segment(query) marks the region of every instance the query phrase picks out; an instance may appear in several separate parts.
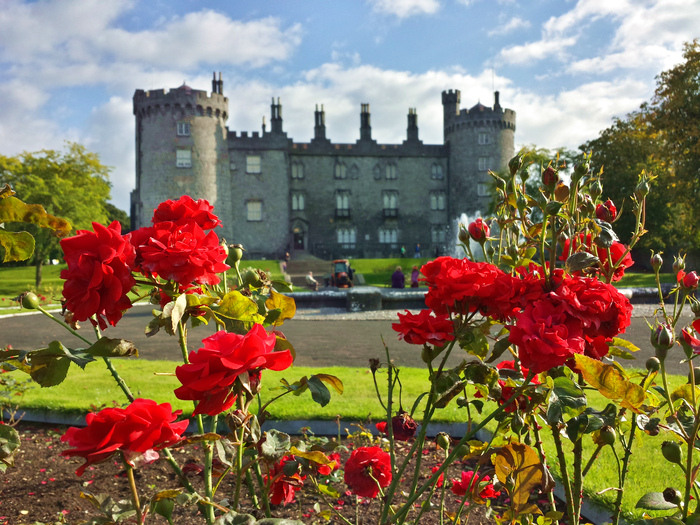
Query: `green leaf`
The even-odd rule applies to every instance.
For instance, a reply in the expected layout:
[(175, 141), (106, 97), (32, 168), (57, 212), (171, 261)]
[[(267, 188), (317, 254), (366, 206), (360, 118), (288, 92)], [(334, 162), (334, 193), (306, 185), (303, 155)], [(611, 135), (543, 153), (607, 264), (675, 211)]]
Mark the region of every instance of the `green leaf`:
[(311, 377), (315, 377), (331, 386), (335, 389), (338, 394), (342, 395), (344, 391), (344, 386), (342, 381), (337, 377), (333, 375), (321, 373), (322, 374), (315, 374)]
[(631, 352), (637, 352), (640, 350), (637, 346), (626, 340), (619, 338), (615, 337), (612, 341), (612, 345), (616, 347), (622, 348)]
[(284, 281), (273, 280), (271, 283), (275, 290), (276, 290), (283, 293), (292, 293), (293, 291), (293, 287), (292, 283), (288, 283)]
[(279, 460), (289, 451), (291, 444), (290, 436), (287, 434), (274, 429), (264, 432), (265, 439), (261, 446), (261, 454), (267, 461), (275, 462)]
[(129, 357), (131, 356), (138, 357), (138, 351), (133, 343), (127, 340), (102, 337), (89, 348), (84, 351), (92, 356), (101, 357)]
[(18, 261), (23, 261), (29, 259), (33, 254), (35, 247), (35, 240), (33, 236), (27, 232), (8, 232), (0, 227), (0, 244), (5, 250), (3, 262)]
[(340, 493), (338, 492), (330, 486), (320, 483), (318, 485), (318, 490), (322, 493), (335, 499), (339, 498), (340, 497)]
[(445, 408), (453, 398), (460, 394), (464, 388), (467, 382), (460, 377), (461, 367), (456, 369), (443, 370), (434, 380), (436, 396), (434, 403), (435, 408)]
[(326, 406), (330, 401), (331, 397), (330, 392), (318, 376), (315, 375), (308, 378), (308, 387), (311, 392), (312, 398), (315, 402), (322, 406)]
[(565, 265), (567, 271), (570, 273), (576, 272), (595, 265), (599, 263), (599, 258), (587, 252), (582, 251), (573, 254), (567, 258)]
[(14, 455), (19, 449), (21, 441), (18, 433), (12, 426), (6, 425), (0, 425), (0, 471), (4, 472), (7, 466), (14, 466)]
[(276, 337), (276, 341), (274, 351), (277, 352), (286, 350), (290, 350), (293, 359), (296, 359), (296, 354), (295, 350), (293, 346), (286, 338), (279, 335), (282, 332), (275, 332)]
[(587, 402), (585, 394), (581, 388), (570, 379), (564, 376), (560, 376), (553, 379), (553, 387), (549, 398), (549, 402), (547, 410), (547, 421), (553, 425), (563, 422), (563, 415), (577, 416), (585, 409)]
[(488, 363), (491, 363), (498, 359), (509, 347), (511, 344), (509, 340), (509, 334), (497, 341), (493, 346), (491, 354), (485, 361)]
[(488, 340), (481, 330), (477, 328), (472, 328), (471, 330), (459, 336), (459, 343), (460, 347), (469, 353), (483, 360), (488, 353), (489, 347)]
[(659, 492), (649, 492), (640, 498), (635, 507), (650, 510), (669, 510), (678, 508), (675, 504), (667, 502), (663, 497), (663, 493)]
[(59, 341), (52, 341), (47, 348), (31, 352), (30, 362), (31, 366), (30, 375), (34, 381), (43, 387), (55, 386), (63, 382), (70, 366), (71, 361), (68, 357), (68, 351)]

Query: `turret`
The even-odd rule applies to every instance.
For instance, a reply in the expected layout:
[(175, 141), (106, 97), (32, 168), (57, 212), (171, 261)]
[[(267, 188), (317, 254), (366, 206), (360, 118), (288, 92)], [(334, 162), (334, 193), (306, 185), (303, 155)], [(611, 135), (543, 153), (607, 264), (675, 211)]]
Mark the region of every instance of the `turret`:
[(460, 91), (458, 90), (442, 91), (443, 117), (444, 124), (446, 128), (449, 121), (450, 122), (459, 114), (460, 96)]
[(314, 140), (317, 141), (327, 141), (326, 135), (325, 116), (323, 105), (322, 104), (320, 112), (317, 104), (316, 106), (315, 113)]

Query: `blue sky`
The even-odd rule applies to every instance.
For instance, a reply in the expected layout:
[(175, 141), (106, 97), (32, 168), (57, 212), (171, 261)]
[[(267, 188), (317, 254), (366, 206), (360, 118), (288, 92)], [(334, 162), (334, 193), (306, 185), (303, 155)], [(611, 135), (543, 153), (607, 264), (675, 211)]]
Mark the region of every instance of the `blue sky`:
[(229, 97), (229, 130), (260, 131), (263, 116), (269, 119), (270, 97), (281, 97), (285, 130), (296, 141), (308, 141), (312, 137), (314, 105), (324, 104), (328, 137), (335, 142), (354, 142), (359, 136), (360, 103), (371, 104), (373, 138), (383, 143), (397, 143), (405, 139), (407, 108), (417, 108), (420, 138), (427, 143), (442, 143), (441, 90), (460, 89), (463, 107), (493, 103), (493, 89), (501, 91), (501, 104), (517, 112), (516, 147), (529, 144), (550, 148), (575, 148), (653, 96), (656, 74), (682, 61), (682, 44), (699, 36), (700, 2), (693, 0), (236, 0), (225, 1), (161, 0), (0, 0), (0, 155), (62, 147), (65, 140), (81, 142), (112, 168), (113, 202), (126, 211), (134, 184), (134, 124), (131, 99), (136, 89), (176, 88), (184, 82), (195, 88), (210, 90), (212, 71), (223, 72), (224, 94)]

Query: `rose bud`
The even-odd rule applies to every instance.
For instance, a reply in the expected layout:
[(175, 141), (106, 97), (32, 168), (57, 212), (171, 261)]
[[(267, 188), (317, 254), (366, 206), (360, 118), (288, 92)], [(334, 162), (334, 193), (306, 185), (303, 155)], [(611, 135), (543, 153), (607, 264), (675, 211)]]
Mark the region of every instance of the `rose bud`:
[(616, 440), (616, 432), (614, 428), (608, 425), (606, 425), (600, 429), (598, 435), (598, 439), (597, 443), (601, 445), (613, 445)]
[(681, 257), (676, 256), (674, 259), (673, 268), (672, 266), (673, 272), (673, 273), (677, 274), (680, 270), (681, 271), (685, 269), (685, 259)]
[(590, 186), (589, 193), (594, 200), (598, 198), (602, 193), (603, 189), (601, 184), (600, 182), (596, 180)]
[[(391, 421), (393, 436), (396, 441), (407, 441), (413, 437), (417, 429), (417, 424), (406, 411), (402, 411), (393, 417)], [(375, 425), (378, 431), (383, 433), (387, 433), (387, 423), (383, 421)]]
[(669, 326), (665, 324), (661, 324), (652, 330), (650, 340), (656, 351), (656, 356), (661, 361), (665, 360), (668, 350), (673, 347), (675, 341), (673, 332)]
[(559, 181), (559, 177), (556, 170), (550, 166), (548, 166), (542, 175), (542, 181), (544, 186), (550, 189), (553, 189)]
[(436, 442), (437, 446), (444, 450), (449, 450), (451, 443), (451, 439), (448, 434), (444, 433), (445, 432), (441, 432), (436, 435)]
[(513, 177), (522, 166), (523, 162), (523, 158), (522, 155), (518, 154), (509, 161), (508, 166), (512, 177)]
[(490, 227), (480, 218), (478, 218), (470, 224), (469, 223), (468, 230), (471, 238), (478, 242), (483, 244), (490, 233)]
[(695, 271), (693, 271), (688, 273), (684, 276), (682, 280), (682, 284), (683, 288), (687, 291), (692, 291), (697, 289), (700, 279)]
[(663, 260), (660, 253), (656, 254), (652, 252), (652, 255), (650, 259), (650, 263), (653, 269), (657, 274), (663, 264)]
[(464, 225), (464, 224), (460, 223), (459, 226), (458, 238), (460, 242), (466, 245), (469, 241), (469, 234)]
[(648, 358), (645, 364), (647, 370), (652, 373), (654, 372), (658, 372), (660, 368), (660, 362), (658, 358), (654, 357), (649, 357), (651, 358)]
[(617, 215), (617, 210), (613, 202), (609, 198), (605, 203), (597, 205), (595, 213), (598, 219), (606, 222), (610, 223), (614, 221)]
[(21, 303), (23, 308), (32, 310), (38, 308), (40, 304), (39, 305), (39, 300), (36, 294), (32, 292), (26, 292), (21, 295)]
[(700, 302), (695, 298), (691, 296), (688, 297), (690, 303), (690, 307), (692, 312), (696, 318), (700, 318)]
[(649, 193), (650, 189), (649, 185), (646, 179), (642, 179), (638, 184), (634, 191), (634, 196), (640, 201), (645, 198), (648, 193)]
[(673, 441), (664, 441), (661, 447), (662, 453), (666, 460), (673, 463), (680, 465), (682, 464), (682, 451), (681, 447), (677, 442)]
[(574, 170), (573, 177), (578, 180), (585, 175), (590, 171), (590, 161), (587, 157), (587, 159), (580, 163), (576, 163), (574, 166)]
[(584, 197), (581, 206), (582, 211), (587, 215), (592, 215), (595, 211), (595, 206), (590, 196), (591, 195), (588, 195), (584, 194)]

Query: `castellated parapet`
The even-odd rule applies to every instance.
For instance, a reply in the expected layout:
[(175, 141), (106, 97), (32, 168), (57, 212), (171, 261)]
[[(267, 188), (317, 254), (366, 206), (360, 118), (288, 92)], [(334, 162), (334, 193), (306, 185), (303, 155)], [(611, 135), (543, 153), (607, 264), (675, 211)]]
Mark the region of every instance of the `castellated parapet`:
[(205, 198), (215, 205), (225, 229), (216, 231), (229, 242), (243, 244), (250, 258), (276, 258), (286, 253), (305, 252), (324, 258), (397, 257), (402, 246), (412, 255), (418, 245), (423, 257), (452, 253), (460, 214), (486, 210), (494, 189), (487, 171), (505, 169), (514, 152), (515, 112), (501, 107), (496, 91), (493, 108), (478, 104), (469, 109), (460, 109), (460, 90), (443, 91), (444, 142), (427, 145), (420, 139), (417, 108), (408, 108), (405, 140), (397, 144), (385, 144), (372, 134), (370, 104), (360, 103), (358, 140), (350, 143), (334, 143), (326, 133), (324, 104), (317, 104), (308, 125), (313, 124), (313, 138), (308, 142), (296, 142), (285, 133), (280, 99), (272, 98), (268, 128), (263, 118), (262, 131), (228, 131), (228, 100), (223, 94), (223, 80), (214, 76), (211, 93), (184, 86), (171, 90), (136, 91), (133, 99), (136, 124), (136, 187), (132, 194), (132, 228), (150, 224), (153, 209), (162, 201), (187, 194), (196, 199)]

